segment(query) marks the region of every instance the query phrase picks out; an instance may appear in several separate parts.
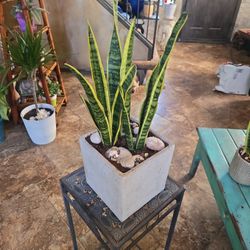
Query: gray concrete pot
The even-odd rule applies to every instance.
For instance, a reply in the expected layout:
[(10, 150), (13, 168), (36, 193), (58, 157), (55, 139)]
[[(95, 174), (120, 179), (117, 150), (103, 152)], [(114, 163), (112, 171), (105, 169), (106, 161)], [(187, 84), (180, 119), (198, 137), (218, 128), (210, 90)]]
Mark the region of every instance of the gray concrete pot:
[(174, 145), (164, 140), (169, 146), (149, 158), (126, 173), (122, 173), (101, 154), (85, 139), (90, 134), (88, 134), (80, 138), (80, 143), (86, 177), (86, 181), (90, 186), (113, 212), (117, 216), (120, 221), (124, 221), (159, 193), (164, 190), (166, 181), (173, 155), (174, 149)]
[(243, 159), (239, 153), (239, 149), (238, 149), (235, 154), (233, 159), (230, 165), (229, 171), (230, 175), (237, 183), (245, 185), (250, 185), (250, 163)]

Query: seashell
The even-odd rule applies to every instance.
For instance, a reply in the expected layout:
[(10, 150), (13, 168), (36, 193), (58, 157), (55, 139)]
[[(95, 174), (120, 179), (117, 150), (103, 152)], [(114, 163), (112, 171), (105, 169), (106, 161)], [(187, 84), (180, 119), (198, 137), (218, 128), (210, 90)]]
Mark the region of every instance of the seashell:
[(140, 163), (144, 161), (144, 158), (140, 155), (134, 155), (133, 157), (135, 162), (138, 163)]
[(105, 154), (105, 156), (113, 161), (117, 161), (117, 160), (119, 156), (119, 148), (117, 147), (113, 147), (109, 149)]
[(139, 127), (135, 127), (134, 129), (133, 127), (133, 132), (136, 136), (139, 132)]
[(144, 156), (146, 159), (149, 155), (149, 153), (145, 153)]
[(100, 144), (101, 142), (101, 138), (98, 132), (94, 132), (96, 133), (91, 134), (90, 139), (90, 141), (94, 144)]
[(131, 169), (132, 168), (135, 166), (135, 162), (133, 157), (124, 157), (126, 158), (121, 158), (120, 161), (120, 163), (122, 167)]
[(154, 137), (148, 137), (146, 140), (146, 147), (151, 150), (155, 151), (159, 151), (163, 149), (165, 146), (164, 142), (158, 138)]

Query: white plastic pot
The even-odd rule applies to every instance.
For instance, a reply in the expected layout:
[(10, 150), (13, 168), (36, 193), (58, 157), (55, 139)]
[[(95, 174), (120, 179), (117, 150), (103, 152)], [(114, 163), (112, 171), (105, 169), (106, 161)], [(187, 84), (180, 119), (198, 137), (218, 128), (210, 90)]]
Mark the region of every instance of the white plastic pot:
[(175, 16), (176, 4), (171, 3), (169, 4), (164, 4), (164, 18), (167, 19), (174, 19)]
[(56, 126), (55, 109), (52, 105), (44, 103), (38, 104), (39, 109), (40, 108), (44, 108), (49, 109), (53, 111), (52, 115), (42, 120), (37, 120), (39, 121), (33, 120), (28, 120), (23, 117), (30, 111), (36, 108), (34, 104), (27, 107), (23, 109), (20, 115), (26, 128), (28, 134), (33, 143), (40, 145), (44, 145), (49, 143), (55, 140), (56, 136)]
[(166, 148), (155, 154), (132, 169), (125, 173), (121, 172), (113, 165), (101, 154), (85, 139), (89, 134), (80, 138), (80, 143), (86, 177), (86, 180), (89, 185), (98, 195), (119, 219), (121, 221), (125, 220), (148, 202), (159, 193), (164, 190), (175, 146), (168, 142), (164, 141), (169, 144)]

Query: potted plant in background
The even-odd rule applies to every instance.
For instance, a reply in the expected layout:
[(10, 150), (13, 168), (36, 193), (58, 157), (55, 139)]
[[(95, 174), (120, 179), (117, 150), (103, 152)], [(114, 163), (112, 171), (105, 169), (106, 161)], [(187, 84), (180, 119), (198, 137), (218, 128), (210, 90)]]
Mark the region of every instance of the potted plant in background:
[(170, 19), (170, 20), (174, 19), (174, 17), (177, 5), (176, 4), (176, 0), (165, 0), (164, 3), (164, 18), (166, 19)]
[[(51, 104), (56, 108), (57, 104), (57, 96), (62, 94), (59, 83), (56, 79), (57, 78), (51, 77), (47, 77), (48, 88), (49, 90), (51, 100)], [(46, 100), (44, 92), (42, 88), (40, 86), (38, 93), (39, 91), (38, 95), (40, 96), (42, 101), (44, 101)]]
[(51, 142), (55, 139), (56, 135), (56, 129), (55, 110), (53, 106), (49, 104), (43, 103), (38, 105), (37, 98), (37, 72), (38, 68), (44, 66), (54, 58), (54, 54), (52, 50), (47, 48), (43, 45), (42, 40), (42, 33), (41, 31), (33, 33), (27, 25), (25, 32), (15, 31), (11, 33), (11, 37), (8, 42), (8, 46), (10, 54), (11, 63), (20, 69), (22, 73), (26, 76), (28, 80), (32, 82), (33, 88), (33, 92), (34, 104), (31, 105), (23, 109), (21, 113), (21, 117), (23, 121), (27, 131), (33, 143), (40, 145), (47, 144)]
[(244, 146), (238, 148), (230, 165), (229, 172), (232, 178), (237, 182), (244, 185), (250, 185), (250, 122), (249, 122), (246, 134)]
[[(36, 31), (37, 28), (36, 23), (41, 23), (41, 11), (47, 11), (43, 9), (38, 7), (36, 3), (35, 4), (33, 0), (26, 0), (25, 3), (25, 7), (29, 12), (31, 16), (32, 22), (32, 30), (35, 31)], [(21, 31), (24, 32), (26, 28), (26, 21), (23, 12), (23, 7), (20, 1), (18, 0), (16, 4), (13, 6), (12, 11), (13, 14), (19, 25)]]
[(0, 67), (0, 73), (1, 77), (0, 82), (0, 143), (2, 143), (5, 139), (4, 124), (4, 120), (8, 120), (8, 115), (10, 108), (8, 103), (7, 100), (8, 87), (12, 84), (19, 79), (19, 75), (15, 77), (15, 78), (8, 82), (7, 81), (7, 77), (9, 70), (9, 68), (5, 68), (2, 64)]
[(98, 132), (91, 133), (82, 137), (80, 141), (84, 164), (87, 182), (121, 221), (123, 221), (140, 208), (156, 195), (164, 189), (174, 149), (174, 145), (162, 138), (154, 132), (150, 131), (150, 126), (157, 108), (158, 99), (164, 84), (164, 80), (165, 72), (171, 51), (179, 33), (187, 19), (187, 15), (183, 14), (177, 23), (167, 46), (158, 64), (155, 68), (150, 79), (148, 80), (146, 97), (142, 106), (139, 124), (130, 120), (131, 90), (136, 69), (132, 62), (134, 32), (135, 22), (132, 22), (123, 50), (121, 48), (117, 25), (117, 2), (114, 0), (114, 30), (112, 36), (108, 59), (107, 72), (107, 76), (105, 74), (96, 40), (90, 25), (88, 29), (88, 40), (90, 55), (90, 61), (92, 77), (94, 82), (94, 86), (73, 66), (66, 64), (69, 69), (74, 72), (84, 88), (86, 96), (82, 98), (97, 128)]

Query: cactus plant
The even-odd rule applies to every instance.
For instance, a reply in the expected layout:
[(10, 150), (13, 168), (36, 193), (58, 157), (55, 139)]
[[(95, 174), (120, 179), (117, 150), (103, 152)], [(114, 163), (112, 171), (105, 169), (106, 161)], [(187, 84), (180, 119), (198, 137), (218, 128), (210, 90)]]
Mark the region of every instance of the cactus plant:
[(135, 142), (131, 129), (130, 121), (131, 89), (136, 72), (136, 68), (132, 61), (134, 33), (135, 21), (133, 21), (129, 30), (123, 50), (122, 50), (118, 33), (117, 0), (114, 0), (113, 8), (114, 16), (114, 27), (109, 52), (107, 70), (106, 76), (95, 37), (92, 29), (89, 24), (88, 31), (88, 40), (92, 78), (94, 82), (94, 87), (89, 82), (76, 68), (69, 64), (65, 64), (77, 77), (81, 83), (85, 91), (86, 97), (80, 97), (86, 105), (90, 113), (101, 136), (104, 146), (111, 146), (116, 144), (122, 130), (125, 134), (127, 146), (131, 151), (139, 150), (143, 149), (150, 127), (153, 117), (157, 109), (158, 99), (164, 84), (165, 71), (168, 63), (171, 52), (180, 31), (184, 25), (187, 19), (187, 14), (182, 14), (174, 28), (171, 36), (167, 44), (164, 52), (158, 64), (154, 69), (152, 74), (148, 81), (146, 97), (142, 106), (140, 118), (140, 127), (138, 135)]

